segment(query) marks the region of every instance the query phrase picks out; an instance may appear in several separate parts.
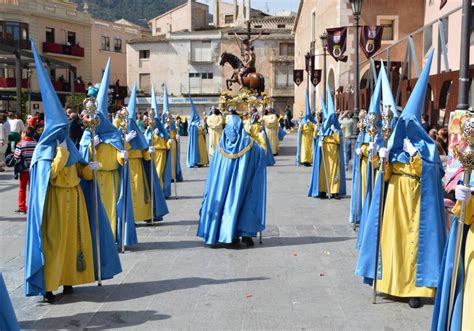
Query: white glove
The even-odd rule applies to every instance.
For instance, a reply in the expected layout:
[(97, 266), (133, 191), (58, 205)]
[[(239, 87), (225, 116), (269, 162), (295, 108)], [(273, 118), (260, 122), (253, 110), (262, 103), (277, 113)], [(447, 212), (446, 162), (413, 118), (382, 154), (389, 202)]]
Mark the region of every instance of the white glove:
[(100, 143), (101, 142), (99, 136), (95, 135), (97, 136), (94, 136), (94, 147), (98, 146)]
[(154, 146), (150, 146), (148, 150), (150, 154), (151, 153), (154, 153), (155, 151), (155, 150)]
[(381, 149), (380, 147), (379, 153), (379, 157), (384, 160), (388, 160), (390, 152), (390, 150), (384, 147), (382, 147)]
[(375, 145), (374, 142), (370, 142), (368, 147), (368, 151), (373, 151), (375, 149)]
[(153, 130), (153, 134), (157, 135), (158, 136), (159, 136), (159, 132), (160, 133), (158, 128), (156, 128)]
[(167, 143), (168, 141), (168, 144), (174, 144), (175, 142), (175, 140), (173, 139), (168, 139)]
[(407, 137), (406, 139), (405, 137), (403, 145), (403, 150), (409, 154), (411, 156), (412, 156), (418, 152), (418, 151)]
[(58, 139), (57, 142), (58, 147), (62, 147), (66, 149), (67, 149), (67, 143), (65, 138), (61, 143)]
[(131, 131), (125, 135), (125, 138), (126, 142), (129, 142), (134, 139), (137, 135), (136, 131), (133, 130)]
[(471, 196), (471, 188), (463, 185), (457, 185), (455, 191), (455, 196), (456, 200), (461, 201), (468, 201)]
[(98, 162), (94, 161), (93, 162), (89, 162), (88, 166), (91, 170), (95, 171), (93, 170), (97, 170), (99, 169), (99, 165)]
[(323, 139), (322, 136), (318, 143), (319, 147), (323, 147)]
[(128, 160), (129, 156), (128, 151), (124, 150), (122, 150), (121, 153), (121, 158), (125, 160)]
[(359, 146), (359, 148), (356, 148), (356, 153), (359, 157), (362, 153), (362, 150)]
[(334, 132), (338, 131), (337, 130), (335, 126), (333, 125), (331, 125), (331, 130)]

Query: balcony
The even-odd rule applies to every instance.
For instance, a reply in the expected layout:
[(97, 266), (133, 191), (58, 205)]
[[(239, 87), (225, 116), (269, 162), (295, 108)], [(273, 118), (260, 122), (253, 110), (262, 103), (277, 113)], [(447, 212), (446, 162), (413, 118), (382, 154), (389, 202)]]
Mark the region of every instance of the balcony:
[(72, 46), (61, 44), (48, 42), (44, 42), (43, 45), (43, 53), (47, 54), (58, 55), (69, 57), (83, 58), (84, 56), (84, 48), (83, 48), (79, 46)]
[[(52, 80), (51, 82), (55, 90), (59, 92), (71, 92), (71, 85), (70, 83), (66, 81), (64, 82), (56, 80)], [(80, 93), (85, 93), (85, 84), (83, 83), (77, 83), (76, 81), (75, 86), (75, 92)]]
[[(0, 77), (0, 88), (16, 88), (16, 78), (10, 78)], [(28, 88), (28, 84), (27, 79), (21, 79), (21, 87), (24, 88)]]

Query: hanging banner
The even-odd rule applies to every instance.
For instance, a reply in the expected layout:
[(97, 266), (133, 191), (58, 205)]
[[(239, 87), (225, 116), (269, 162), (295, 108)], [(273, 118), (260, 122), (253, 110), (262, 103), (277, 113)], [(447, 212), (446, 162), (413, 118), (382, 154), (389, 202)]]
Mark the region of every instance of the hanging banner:
[(321, 75), (322, 71), (320, 69), (316, 69), (312, 71), (311, 76), (311, 83), (314, 85), (312, 86), (317, 86), (321, 80)]
[(447, 3), (448, 0), (442, 0), (440, 4), (439, 10), (440, 9), (441, 10)]
[(366, 25), (362, 27), (360, 35), (360, 47), (368, 59), (373, 55), (380, 49), (381, 45), (382, 36), (383, 30), (383, 26), (371, 25)]
[(303, 82), (304, 76), (304, 71), (301, 69), (295, 69), (293, 72), (293, 77), (294, 83), (298, 86)]
[(337, 61), (343, 61), (343, 62), (347, 61), (347, 56), (343, 56), (346, 50), (347, 31), (347, 27), (341, 27), (337, 28), (331, 28), (327, 29), (327, 50), (333, 57)]

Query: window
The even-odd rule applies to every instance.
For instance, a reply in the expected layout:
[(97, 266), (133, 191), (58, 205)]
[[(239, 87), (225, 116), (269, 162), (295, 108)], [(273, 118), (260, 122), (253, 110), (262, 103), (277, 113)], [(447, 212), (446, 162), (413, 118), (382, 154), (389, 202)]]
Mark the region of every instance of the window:
[(213, 79), (213, 73), (201, 73), (201, 78), (204, 79)]
[(312, 12), (311, 27), (311, 39), (312, 41), (316, 40), (316, 12)]
[(114, 51), (116, 52), (120, 52), (118, 53), (122, 52), (122, 40), (117, 38), (115, 38), (114, 41)]
[(383, 26), (382, 41), (393, 41), (398, 40), (398, 16), (377, 16), (377, 25)]
[(191, 61), (196, 62), (213, 62), (212, 55), (212, 44), (210, 40), (196, 41), (192, 40), (194, 41), (191, 41)]
[(151, 89), (150, 90), (151, 85), (150, 74), (148, 73), (144, 74), (139, 74), (139, 87), (143, 92), (148, 93), (149, 93)]
[(150, 51), (148, 50), (140, 50), (139, 53), (139, 59), (148, 59), (150, 56)]
[(155, 30), (156, 33), (161, 33), (161, 27), (156, 27)]
[(279, 24), (278, 23), (277, 28), (282, 29), (283, 29), (287, 26), (284, 24)]
[(261, 29), (263, 26), (259, 24), (258, 25), (254, 25), (254, 28), (259, 29)]
[(104, 50), (109, 51), (110, 49), (110, 41), (109, 37), (105, 36), (102, 36), (101, 39), (101, 49)]
[(232, 24), (234, 22), (234, 18), (233, 15), (225, 15), (225, 24)]
[(292, 87), (293, 85), (293, 66), (291, 65), (287, 65), (283, 66), (276, 66), (275, 71), (275, 87), (278, 88), (285, 88)]
[(75, 46), (76, 44), (76, 33), (74, 32), (68, 31), (67, 36), (67, 41), (68, 45)]
[(50, 43), (54, 43), (55, 41), (55, 29), (53, 28), (46, 27), (46, 42)]
[(52, 80), (56, 80), (56, 71), (55, 69), (51, 69), (50, 72), (50, 79)]
[(189, 78), (193, 78), (200, 77), (200, 74), (198, 73), (189, 73)]
[(282, 56), (294, 56), (294, 43), (280, 43), (279, 48), (279, 55)]

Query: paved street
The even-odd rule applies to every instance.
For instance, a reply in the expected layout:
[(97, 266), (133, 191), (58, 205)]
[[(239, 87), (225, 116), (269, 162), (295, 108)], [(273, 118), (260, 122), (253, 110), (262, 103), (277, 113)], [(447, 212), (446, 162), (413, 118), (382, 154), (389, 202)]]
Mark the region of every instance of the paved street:
[[(180, 155), (186, 181), (178, 184), (179, 200), (168, 200), (170, 212), (163, 223), (155, 227), (145, 226), (138, 227), (139, 245), (121, 256), (123, 272), (99, 288), (92, 284), (76, 288), (75, 294), (67, 297), (60, 295), (54, 305), (41, 303), (40, 297), (24, 298), (23, 277), (23, 251), (25, 231), (25, 217), (14, 214), (17, 186), (10, 173), (0, 173), (0, 270), (3, 274), (22, 328), (45, 329), (69, 328), (108, 329), (122, 328), (139, 329), (185, 329), (200, 330), (254, 329), (377, 330), (425, 330), (429, 328), (432, 310), (431, 301), (418, 310), (410, 309), (406, 303), (379, 298), (379, 305), (371, 304), (371, 289), (363, 284), (354, 274), (357, 252), (354, 247), (356, 235), (348, 224), (349, 199), (322, 201), (306, 197), (311, 169), (294, 165), (296, 135), (288, 135), (284, 141), (276, 166), (268, 169), (267, 226), (263, 244), (249, 249), (207, 248), (196, 236), (197, 218), (208, 168), (190, 169), (185, 167), (186, 154)], [(185, 153), (188, 140), (183, 139), (181, 151)]]

